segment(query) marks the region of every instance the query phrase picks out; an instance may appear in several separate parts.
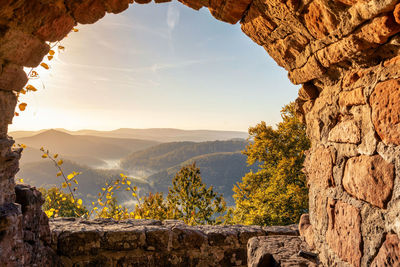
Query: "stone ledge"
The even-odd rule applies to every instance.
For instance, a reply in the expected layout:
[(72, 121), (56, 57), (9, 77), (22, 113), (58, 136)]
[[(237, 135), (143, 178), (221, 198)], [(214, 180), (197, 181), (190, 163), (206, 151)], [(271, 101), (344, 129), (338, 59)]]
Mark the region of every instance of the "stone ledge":
[(168, 220), (163, 222), (154, 220), (136, 220), (132, 219), (120, 221), (115, 221), (111, 219), (104, 219), (86, 220), (78, 218), (58, 218), (50, 221), (52, 237), (51, 245), (60, 257), (61, 261), (65, 266), (98, 264), (103, 263), (99, 266), (113, 266), (122, 262), (131, 266), (172, 266), (247, 266), (247, 243), (250, 238), (258, 236), (298, 236), (297, 225), (264, 227), (236, 225), (218, 226), (207, 225), (197, 226), (189, 226), (180, 221)]

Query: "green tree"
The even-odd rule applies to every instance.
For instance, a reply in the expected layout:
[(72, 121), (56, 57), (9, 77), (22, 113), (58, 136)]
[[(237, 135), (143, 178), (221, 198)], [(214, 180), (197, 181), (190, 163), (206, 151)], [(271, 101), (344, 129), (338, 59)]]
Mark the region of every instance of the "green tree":
[(221, 195), (213, 191), (212, 186), (206, 189), (206, 186), (202, 181), (200, 174), (200, 169), (196, 167), (195, 163), (183, 167), (175, 176), (172, 181), (172, 187), (169, 188), (169, 192), (167, 196), (167, 204), (172, 213), (171, 217), (175, 219), (182, 219), (185, 223), (193, 225), (194, 224), (212, 224), (216, 222), (215, 216), (226, 211), (226, 203)]
[(233, 216), (233, 223), (265, 225), (281, 225), (293, 223), (298, 221), (302, 213), (306, 212), (308, 208), (308, 191), (306, 185), (306, 178), (302, 170), (305, 157), (304, 153), (310, 146), (310, 142), (306, 136), (305, 125), (301, 123), (295, 114), (294, 102), (282, 108), (281, 115), (283, 121), (278, 124), (276, 129), (261, 122), (256, 126), (249, 129), (250, 141), (243, 153), (248, 157), (247, 161), (249, 165), (257, 163), (260, 164), (257, 172), (249, 172), (242, 179), (233, 189), (236, 206), (232, 212)]

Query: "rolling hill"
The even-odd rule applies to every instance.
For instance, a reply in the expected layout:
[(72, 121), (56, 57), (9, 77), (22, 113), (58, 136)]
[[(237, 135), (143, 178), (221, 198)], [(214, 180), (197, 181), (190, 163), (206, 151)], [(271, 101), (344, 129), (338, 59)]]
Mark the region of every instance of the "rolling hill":
[[(105, 182), (111, 179), (119, 179), (119, 174), (123, 171), (119, 170), (98, 170), (66, 160), (62, 167), (65, 174), (68, 174), (74, 171), (78, 172), (82, 172), (82, 174), (76, 177), (79, 183), (78, 188), (77, 195), (83, 199), (87, 204), (97, 199), (97, 193), (101, 192), (101, 188), (104, 187)], [(23, 178), (25, 183), (38, 187), (50, 188), (56, 186), (60, 187), (60, 186), (63, 181), (62, 177), (56, 177), (57, 170), (52, 162), (47, 159), (43, 159), (42, 161), (23, 164), (20, 171), (17, 175), (17, 179)], [(138, 192), (142, 195), (154, 190), (148, 182), (138, 179), (130, 179), (138, 188)], [(125, 201), (128, 199), (122, 191), (118, 196), (121, 201)]]
[[(150, 140), (158, 142), (177, 142), (186, 141), (201, 142), (205, 141), (228, 140), (237, 138), (244, 139), (248, 137), (247, 132), (233, 131), (202, 130), (185, 130), (169, 128), (134, 129), (128, 128), (115, 129), (117, 130), (108, 131), (86, 130), (71, 131), (64, 129), (55, 129), (58, 131), (67, 133), (73, 135), (86, 135), (102, 137)], [(20, 138), (29, 137), (47, 131), (45, 130), (41, 130), (39, 131), (20, 131), (10, 132), (9, 135), (15, 138)]]
[(175, 175), (180, 169), (183, 166), (196, 162), (196, 166), (200, 168), (202, 180), (208, 186), (212, 186), (218, 193), (222, 193), (228, 205), (232, 205), (234, 201), (232, 197), (233, 193), (232, 189), (234, 184), (240, 181), (244, 175), (252, 169), (256, 168), (256, 166), (252, 167), (247, 166), (246, 161), (247, 157), (239, 152), (224, 152), (222, 153), (215, 153), (194, 157), (186, 161), (150, 176), (147, 179), (149, 182), (157, 192), (162, 192), (167, 193), (172, 180)]
[(120, 164), (121, 168), (129, 170), (141, 168), (145, 170), (149, 170), (155, 172), (171, 167), (197, 156), (214, 153), (223, 152), (235, 152), (243, 150), (247, 143), (245, 140), (232, 140), (228, 141), (218, 141), (202, 142), (198, 143), (194, 142), (181, 142), (165, 143), (154, 146), (147, 149), (135, 152), (122, 159)]
[(158, 142), (153, 141), (133, 139), (113, 138), (93, 136), (83, 135), (73, 135), (63, 132), (55, 130), (49, 130), (32, 136), (16, 139), (16, 143), (20, 143), (24, 144), (28, 147), (23, 155), (22, 160), (24, 163), (38, 161), (41, 154), (39, 150), (42, 146), (48, 149), (53, 153), (57, 153), (61, 155), (65, 158), (79, 162), (83, 162), (88, 165), (97, 164), (103, 164), (105, 160), (119, 159), (135, 151), (139, 151), (158, 144)]

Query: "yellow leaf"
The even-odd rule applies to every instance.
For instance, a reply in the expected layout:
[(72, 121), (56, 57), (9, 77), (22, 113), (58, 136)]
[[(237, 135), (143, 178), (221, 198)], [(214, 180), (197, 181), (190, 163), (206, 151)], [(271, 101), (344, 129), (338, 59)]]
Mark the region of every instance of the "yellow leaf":
[(77, 202), (78, 205), (82, 205), (82, 199), (78, 199)]
[(95, 207), (94, 206), (93, 210), (97, 210), (99, 208)]
[(25, 89), (21, 89), (20, 93), (25, 94), (26, 94), (26, 90)]
[(24, 183), (24, 180), (23, 179), (19, 179), (20, 184), (21, 183)]
[(73, 180), (75, 184), (78, 184), (78, 181), (75, 179)]
[(19, 144), (20, 147), (25, 149), (27, 146), (24, 144)]
[(66, 199), (66, 197), (64, 197), (63, 196), (62, 201), (65, 201)]
[(34, 91), (34, 92), (38, 90), (33, 86), (32, 85), (28, 85), (24, 88), (28, 91)]
[(132, 196), (135, 197), (137, 196), (136, 193), (132, 193)]
[(49, 68), (49, 67), (46, 63), (42, 63), (39, 65), (48, 70)]
[(54, 56), (55, 52), (54, 50), (50, 50), (48, 54), (51, 56)]
[(19, 107), (20, 111), (24, 111), (26, 108), (27, 104), (26, 103), (23, 103), (19, 104)]
[(129, 181), (126, 182), (128, 186), (129, 185), (132, 183)]
[(19, 113), (17, 112), (15, 112), (15, 116), (19, 116)]
[(66, 188), (67, 187), (67, 183), (63, 182), (62, 184), (62, 188)]
[(75, 32), (78, 32), (80, 30), (76, 28), (73, 28), (74, 33)]
[(129, 188), (124, 189), (127, 191), (128, 191), (132, 190)]
[(53, 56), (47, 56), (47, 57), (49, 61), (53, 59)]
[(54, 154), (54, 158), (57, 158), (58, 156), (58, 154)]
[(62, 175), (61, 171), (57, 173), (57, 177), (61, 176)]
[(62, 165), (63, 164), (63, 160), (59, 160), (57, 163), (58, 165)]
[(67, 178), (69, 180), (73, 179), (75, 177), (74, 173), (72, 173), (68, 175)]
[(43, 154), (42, 157), (43, 158), (47, 158), (49, 156), (47, 154)]
[(34, 78), (38, 77), (38, 73), (36, 71), (32, 70), (30, 76), (30, 77)]

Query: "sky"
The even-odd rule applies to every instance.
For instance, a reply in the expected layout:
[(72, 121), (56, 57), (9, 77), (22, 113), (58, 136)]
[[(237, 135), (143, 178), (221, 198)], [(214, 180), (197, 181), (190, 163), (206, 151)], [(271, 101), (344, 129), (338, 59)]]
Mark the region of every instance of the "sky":
[(264, 49), (256, 44), (241, 31), (239, 23), (235, 25), (224, 23), (213, 18), (207, 9), (196, 11), (176, 2), (162, 4), (132, 5), (125, 12), (115, 15), (110, 13), (93, 25), (77, 25), (78, 32), (72, 32), (61, 43), (65, 51), (56, 52), (55, 58), (48, 62), (50, 69), (37, 68), (41, 78), (29, 82), (39, 90), (20, 97), (20, 101), (28, 104), (27, 109), (15, 118), (8, 130), (36, 130), (53, 128), (111, 130), (119, 128), (166, 128), (232, 130), (247, 131), (250, 126), (254, 126), (262, 120), (271, 126), (280, 121), (280, 111), (283, 106), (296, 98), (298, 88), (289, 82), (286, 71), (275, 63), (268, 55)]

